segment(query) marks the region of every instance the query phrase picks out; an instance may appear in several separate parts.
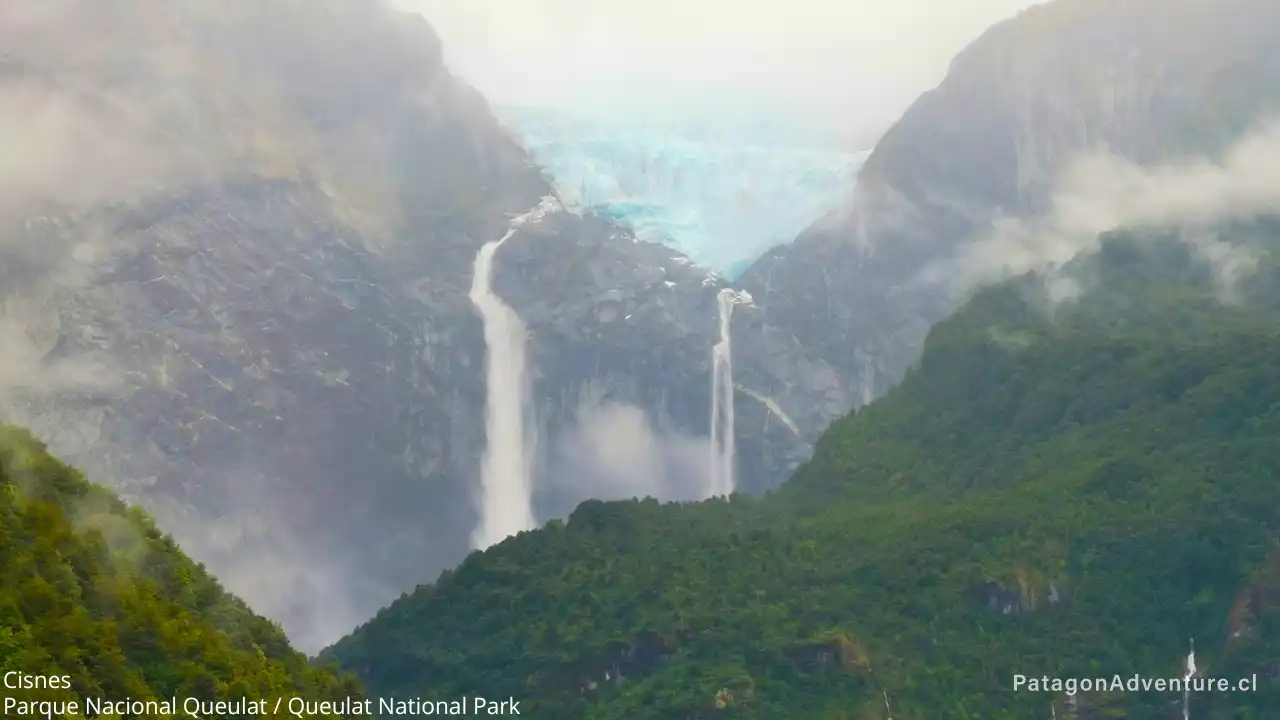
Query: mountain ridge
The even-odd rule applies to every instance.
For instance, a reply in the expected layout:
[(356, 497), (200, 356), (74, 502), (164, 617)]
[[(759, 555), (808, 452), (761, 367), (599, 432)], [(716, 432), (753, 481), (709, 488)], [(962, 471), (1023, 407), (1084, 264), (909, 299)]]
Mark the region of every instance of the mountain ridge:
[[(1067, 708), (1065, 696), (1012, 692), (1013, 673), (1076, 677), (1132, 673), (1178, 677), (1190, 634), (1202, 672), (1224, 677), (1259, 674), (1274, 640), (1268, 619), (1279, 609), (1270, 600), (1252, 601), (1256, 617), (1223, 634), (1234, 607), (1267, 580), (1277, 531), (1270, 477), (1280, 382), (1274, 363), (1276, 308), (1260, 290), (1244, 308), (1222, 305), (1185, 251), (1162, 259), (1129, 233), (1106, 238), (1099, 266), (1106, 287), (1049, 318), (1036, 306), (1045, 291), (1039, 279), (984, 290), (933, 332), (921, 366), (882, 399), (831, 426), (793, 479), (764, 498), (663, 505), (653, 500), (581, 504), (567, 520), (507, 540), (398, 601), (321, 656), (361, 675), (372, 692), (395, 694), (424, 683), (456, 693), (483, 686), (523, 693), (540, 717), (884, 717), (886, 694), (894, 717), (1018, 717)], [(1178, 698), (1149, 694), (1088, 693), (1078, 699), (1080, 719), (1125, 710), (1132, 717), (1160, 717)], [(1265, 686), (1255, 694), (1195, 695), (1196, 710), (1258, 712), (1275, 693)], [(1131, 282), (1133, 263), (1156, 268), (1153, 285)], [(1120, 301), (1131, 303), (1132, 324), (1114, 324)], [(1261, 276), (1274, 279), (1274, 261)]]
[[(476, 511), (474, 489), (483, 445), (484, 345), (479, 318), (467, 296), (476, 252), (550, 190), (522, 148), (493, 118), (486, 99), (443, 66), (441, 42), (425, 19), (361, 0), (273, 0), (233, 9), (212, 0), (58, 0), (0, 11), (0, 36), (8, 54), (0, 80), (0, 151), (16, 161), (0, 169), (5, 359), (0, 365), (0, 417), (31, 429), (59, 455), (152, 512), (161, 526), (257, 609), (283, 622), (296, 642), (316, 650), (412, 584), (429, 579), (465, 556)], [(604, 221), (559, 214), (515, 237), (497, 258), (496, 288), (527, 306), (540, 419), (550, 447), (573, 443), (593, 400), (629, 406), (659, 430), (631, 425), (680, 445), (706, 434), (710, 348), (717, 340), (713, 287), (675, 251), (635, 239)], [(796, 420), (799, 433), (772, 419), (767, 406), (742, 399), (742, 487), (760, 490), (777, 482), (807, 455), (809, 441), (853, 399), (834, 373), (784, 332), (744, 309), (734, 327), (762, 355), (744, 363), (741, 381)], [(599, 468), (541, 467), (542, 518), (566, 511), (601, 485)], [(677, 478), (687, 495), (702, 481), (694, 470)]]
[(949, 287), (920, 276), (922, 266), (950, 258), (998, 229), (999, 222), (1033, 219), (1051, 210), (1061, 173), (1082, 154), (1102, 152), (1144, 167), (1186, 157), (1215, 159), (1260, 122), (1280, 114), (1280, 66), (1269, 51), (1280, 19), (1275, 4), (1256, 0), (1180, 0), (1176, 12), (1149, 0), (1113, 3), (1096, 0), (1057, 0), (1036, 5), (989, 29), (957, 55), (942, 83), (921, 95), (879, 142), (859, 174), (859, 185), (843, 207), (814, 223), (791, 244), (777, 249), (753, 264), (741, 281), (772, 321), (792, 329), (804, 345), (838, 369), (845, 382), (859, 387), (865, 374), (878, 394), (894, 383), (917, 360), (927, 330), (958, 305)]
[[(1170, 177), (1202, 167), (1215, 183), (1237, 171), (1229, 150), (1277, 109), (1280, 66), (1271, 52), (1280, 6), (1259, 1), (1156, 3), (1063, 0), (1036, 7), (994, 28), (960, 54), (940, 88), (922, 96), (872, 152), (850, 204), (755, 264), (742, 279), (763, 322), (786, 328), (807, 352), (826, 361), (843, 386), (887, 395), (829, 426), (791, 480), (762, 497), (675, 504), (646, 500), (582, 503), (567, 517), (470, 556), (454, 571), (405, 595), (322, 654), (382, 693), (408, 692), (426, 683), (455, 693), (501, 686), (547, 717), (973, 718), (1181, 716), (1182, 698), (1160, 693), (1088, 692), (1075, 697), (1015, 691), (1013, 675), (1182, 677), (1192, 637), (1202, 677), (1267, 677), (1276, 640), (1275, 422), (1280, 393), (1275, 364), (1277, 201), (1214, 193), (1185, 212), (1115, 213), (1109, 228), (1083, 217), (1063, 238), (1054, 223), (1093, 208), (1061, 202), (1060, 176), (1080, 156), (1105, 152), (1123, 178)], [(1062, 243), (1055, 258), (994, 286), (932, 282), (924, 272), (1007, 232)], [(1264, 686), (1251, 693), (1191, 694), (1192, 716), (1265, 717), (1276, 691)], [(1247, 258), (1226, 284), (1219, 259)], [(1098, 184), (1121, 194), (1151, 189), (1121, 182)], [(1195, 188), (1152, 184), (1193, 198)]]

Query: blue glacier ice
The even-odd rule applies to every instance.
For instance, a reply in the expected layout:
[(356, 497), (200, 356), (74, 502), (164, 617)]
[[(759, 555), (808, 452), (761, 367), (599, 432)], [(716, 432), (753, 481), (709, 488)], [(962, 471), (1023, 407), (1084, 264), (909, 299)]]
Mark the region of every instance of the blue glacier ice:
[(730, 280), (736, 279), (750, 263), (775, 246), (791, 242), (802, 230), (847, 197), (867, 152), (854, 150), (830, 133), (817, 132), (813, 125), (771, 118), (677, 117), (618, 112), (610, 113), (520, 108), (495, 108), (502, 121), (514, 131), (551, 181), (565, 206), (575, 212), (593, 212), (632, 230), (639, 239), (661, 242), (687, 255), (692, 261)]

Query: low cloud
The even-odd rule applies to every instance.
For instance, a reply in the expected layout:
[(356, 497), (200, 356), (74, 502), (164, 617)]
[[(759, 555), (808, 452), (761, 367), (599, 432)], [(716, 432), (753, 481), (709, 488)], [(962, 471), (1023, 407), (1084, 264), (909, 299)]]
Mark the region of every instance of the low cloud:
[(147, 108), (48, 85), (45, 79), (37, 78), (0, 84), (0, 213), (11, 222), (24, 215), (74, 210), (97, 203), (123, 200), (179, 178), (185, 171), (197, 172), (212, 165), (213, 155), (201, 156), (197, 151), (157, 132)]
[(594, 2), (590, 0), (396, 0), (396, 6), (421, 13), (439, 29), (450, 66), (498, 104), (568, 108), (733, 105), (745, 103), (761, 108), (785, 108), (786, 113), (828, 117), (850, 131), (875, 132), (890, 124), (915, 97), (941, 80), (953, 56), (991, 25), (1032, 4), (1034, 0), (954, 0), (944, 3), (921, 0), (841, 0), (761, 0), (757, 2), (654, 0), (643, 2)]
[[(240, 510), (220, 524), (205, 518), (193, 518), (179, 526), (171, 516), (160, 516), (175, 529), (174, 536), (186, 553), (204, 562), (224, 586), (230, 589), (256, 612), (277, 621), (286, 629), (291, 644), (300, 651), (313, 655), (339, 639), (369, 617), (369, 597), (395, 597), (393, 589), (361, 586), (360, 580), (354, 580), (349, 569), (320, 557), (315, 548), (288, 531), (273, 530), (270, 525), (277, 522), (281, 507), (277, 503), (271, 517), (257, 517)], [(271, 507), (272, 498), (255, 498), (260, 506)]]
[[(149, 236), (137, 227), (122, 230), (118, 225), (131, 214), (111, 205), (164, 196), (246, 172), (265, 177), (291, 177), (311, 151), (309, 131), (284, 100), (285, 84), (273, 85), (269, 72), (247, 65), (259, 55), (280, 55), (285, 35), (271, 26), (246, 25), (253, 2), (238, 8), (210, 0), (137, 0), (127, 11), (99, 0), (43, 0), (0, 3), (0, 419), (28, 427), (61, 457), (75, 460), (91, 479), (121, 488), (135, 480), (111, 454), (112, 444), (102, 436), (106, 415), (118, 411), (127, 373), (141, 378), (151, 367), (127, 366), (129, 349), (118, 346), (117, 325), (135, 320), (103, 277), (121, 259), (139, 253)], [(292, 535), (270, 537), (271, 552), (252, 553), (228, 544), (216, 525), (159, 508), (158, 518), (190, 554), (216, 568), (219, 578), (263, 612), (290, 625), (300, 646), (313, 651), (351, 628), (363, 615), (347, 603), (352, 594), (337, 569)], [(200, 39), (227, 31), (216, 22), (244, 25), (245, 46), (237, 56), (212, 51)], [(346, 45), (324, 42), (339, 29), (320, 24), (315, 45), (333, 48), (325, 56), (340, 63)], [(129, 449), (146, 452), (144, 440)], [(259, 496), (260, 506), (274, 499)]]
[(1280, 122), (1267, 122), (1241, 139), (1218, 162), (1202, 157), (1145, 167), (1110, 154), (1086, 154), (1069, 163), (1056, 184), (1050, 213), (1027, 221), (1003, 220), (995, 223), (989, 234), (962, 248), (956, 256), (925, 269), (919, 280), (949, 286), (958, 296), (979, 285), (1030, 272), (1050, 273), (1049, 290), (1061, 300), (1081, 292), (1079, 282), (1056, 271), (1077, 255), (1098, 249), (1100, 234), (1123, 228), (1178, 228), (1185, 231), (1176, 236), (1214, 269), (1221, 287), (1229, 293), (1236, 282), (1250, 272), (1258, 259), (1252, 249), (1223, 241), (1210, 230), (1216, 221), (1280, 211)]
[(815, 235), (839, 233), (842, 238), (847, 237), (864, 253), (872, 253), (881, 239), (888, 237), (911, 237), (924, 231), (923, 216), (919, 208), (897, 189), (886, 183), (865, 183), (859, 182), (837, 208), (812, 223), (806, 232)]
[(4, 343), (0, 356), (0, 399), (31, 393), (56, 393), (100, 390), (114, 385), (120, 379), (109, 361), (89, 355), (70, 357), (57, 357), (59, 323), (54, 309), (18, 299), (0, 303), (0, 337)]

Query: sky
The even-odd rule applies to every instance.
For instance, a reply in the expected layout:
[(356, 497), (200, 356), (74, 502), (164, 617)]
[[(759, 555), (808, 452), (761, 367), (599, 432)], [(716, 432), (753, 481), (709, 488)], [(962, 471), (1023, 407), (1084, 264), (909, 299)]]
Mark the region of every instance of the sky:
[(789, 105), (799, 103), (816, 110), (880, 122), (893, 120), (916, 96), (941, 81), (952, 57), (986, 28), (1036, 2), (1026, 0), (392, 0), (402, 8), (421, 12), (443, 37), (448, 65), (500, 105), (537, 105), (566, 108), (626, 104), (686, 104), (692, 101), (736, 102), (747, 97), (757, 104)]

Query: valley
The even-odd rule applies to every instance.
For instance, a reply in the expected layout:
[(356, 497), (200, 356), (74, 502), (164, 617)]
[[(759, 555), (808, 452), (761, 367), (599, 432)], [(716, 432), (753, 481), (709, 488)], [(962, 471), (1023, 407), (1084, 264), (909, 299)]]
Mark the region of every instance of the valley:
[[(507, 698), (538, 718), (898, 718), (1269, 718), (1276, 704), (1280, 419), (1280, 89), (1280, 6), (1268, 0), (1054, 0), (1030, 7), (978, 36), (870, 148), (805, 124), (799, 112), (741, 117), (640, 115), (495, 104), (455, 73), (429, 15), (366, 1), (60, 0), (0, 11), (0, 417), (0, 670), (71, 677), (27, 700), (303, 697), (327, 717), (386, 699)], [(1185, 676), (1194, 642), (1194, 677), (1259, 677), (1251, 693), (1045, 692), (1014, 688), (1013, 677)]]

